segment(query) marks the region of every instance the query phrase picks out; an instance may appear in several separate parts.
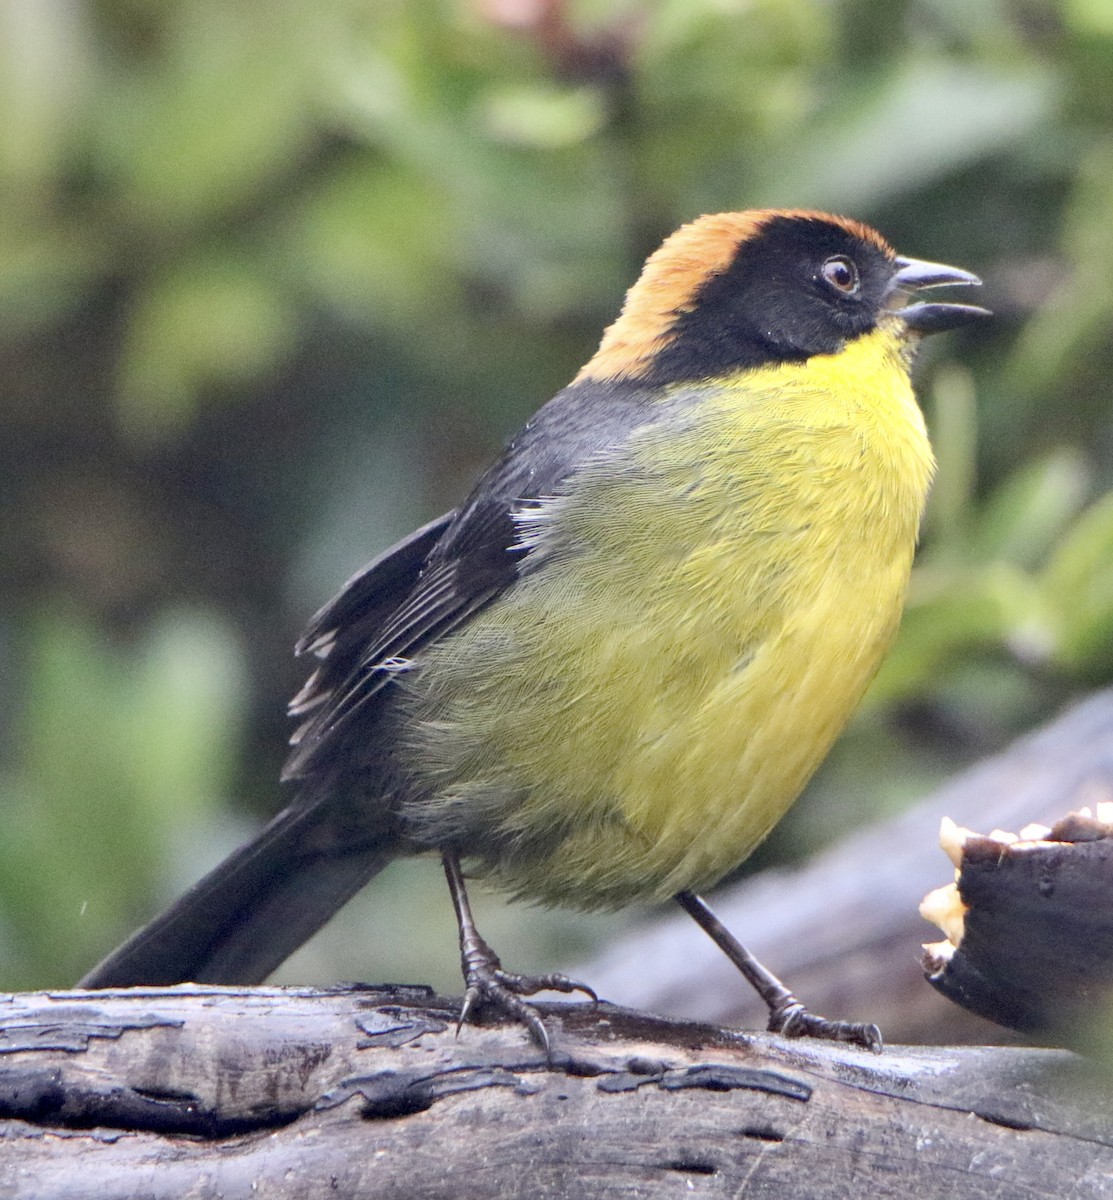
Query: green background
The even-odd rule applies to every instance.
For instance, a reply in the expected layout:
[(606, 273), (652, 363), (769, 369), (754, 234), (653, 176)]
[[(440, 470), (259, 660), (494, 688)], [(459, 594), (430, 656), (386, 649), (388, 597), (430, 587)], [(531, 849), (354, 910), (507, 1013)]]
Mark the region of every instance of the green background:
[[(279, 807), (285, 704), (305, 673), (289, 652), (302, 624), (363, 560), (459, 499), (504, 438), (588, 358), (645, 256), (671, 228), (703, 212), (770, 205), (838, 210), (877, 225), (901, 251), (977, 270), (997, 319), (927, 345), (917, 377), (941, 463), (902, 637), (850, 733), (758, 862), (791, 859), (902, 804), (1113, 674), (1113, 345), (1113, 6), (1105, 0), (673, 0), (571, 4), (548, 0), (0, 0), (0, 913), (0, 982), (11, 988), (65, 985)], [(424, 980), (458, 990), (450, 908), (434, 864), (395, 865), (283, 978)], [(592, 920), (485, 900), (481, 927), (515, 967), (555, 966), (641, 915)]]

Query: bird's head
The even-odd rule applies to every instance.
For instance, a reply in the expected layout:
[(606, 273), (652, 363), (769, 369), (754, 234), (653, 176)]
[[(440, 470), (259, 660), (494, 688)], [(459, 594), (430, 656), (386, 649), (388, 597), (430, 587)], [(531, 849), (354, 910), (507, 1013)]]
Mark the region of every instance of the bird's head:
[(760, 210), (704, 216), (676, 231), (647, 261), (640, 277), (629, 291), (619, 318), (605, 333), (599, 350), (581, 372), (581, 379), (633, 378), (660, 385), (716, 377), (729, 372), (835, 353), (891, 316), (900, 320), (899, 331), (910, 340), (925, 334), (950, 329), (989, 314), (977, 306), (948, 303), (904, 303), (910, 293), (945, 285), (977, 285), (978, 277), (958, 268), (898, 256), (878, 232), (856, 221), (817, 212), (790, 210)]

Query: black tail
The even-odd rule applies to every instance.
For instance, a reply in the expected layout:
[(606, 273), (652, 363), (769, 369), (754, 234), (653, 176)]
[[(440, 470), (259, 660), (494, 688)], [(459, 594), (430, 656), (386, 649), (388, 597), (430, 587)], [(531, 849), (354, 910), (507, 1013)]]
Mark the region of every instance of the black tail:
[(368, 829), (366, 808), (356, 830), (334, 799), (312, 804), (296, 803), (277, 816), (254, 840), (239, 849), (205, 876), (166, 911), (139, 930), (78, 982), (84, 988), (172, 985), (176, 983), (254, 984), (262, 981), (399, 852), (392, 831)]

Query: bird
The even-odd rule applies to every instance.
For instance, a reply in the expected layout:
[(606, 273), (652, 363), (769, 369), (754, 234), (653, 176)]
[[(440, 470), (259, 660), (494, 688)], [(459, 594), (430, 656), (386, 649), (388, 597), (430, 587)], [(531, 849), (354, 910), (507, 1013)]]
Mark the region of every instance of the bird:
[(512, 897), (589, 911), (676, 900), (718, 944), (768, 1004), (770, 1031), (881, 1047), (877, 1026), (825, 1018), (810, 1011), (720, 923), (701, 895), (744, 861), (795, 801), (853, 712), (897, 631), (935, 461), (909, 372), (921, 338), (991, 315), (983, 307), (916, 298), (927, 288), (981, 283), (970, 271), (899, 255), (875, 229), (853, 219), (797, 208), (705, 214), (678, 229), (650, 256), (591, 360), (512, 439), (460, 506), (416, 530), (362, 569), (313, 618), (295, 650), (317, 661), (289, 710), (299, 720), (283, 775), (296, 797), (274, 820), (83, 977), (82, 988), (259, 983), (395, 857), (439, 854), (458, 921), (464, 990), (460, 1022), (487, 1008), (520, 1023), (547, 1052), (551, 1041), (532, 997), (542, 990), (595, 993), (561, 974), (527, 976), (508, 971), (475, 926), (465, 879), (479, 876)]

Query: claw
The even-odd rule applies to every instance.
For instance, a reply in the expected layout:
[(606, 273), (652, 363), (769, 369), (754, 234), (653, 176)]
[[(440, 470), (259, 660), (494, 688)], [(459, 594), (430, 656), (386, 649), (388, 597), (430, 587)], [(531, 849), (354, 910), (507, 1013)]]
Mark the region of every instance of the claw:
[(473, 985), (467, 988), (464, 995), (459, 1016), (456, 1027), (456, 1037), (459, 1037), (462, 1028), (480, 998), (480, 989)]
[(457, 1033), (479, 1004), (489, 1005), (524, 1025), (547, 1058), (551, 1060), (551, 1043), (547, 1030), (535, 1006), (520, 998), (544, 991), (558, 991), (564, 993), (581, 992), (588, 996), (592, 1004), (599, 1003), (596, 993), (586, 985), (559, 974), (528, 976), (504, 970), (493, 952), (484, 945), (485, 954), (474, 947), (465, 966), (466, 989), (457, 1028)]
[(565, 994), (580, 993), (588, 997), (592, 1004), (598, 1004), (599, 998), (597, 994), (590, 986), (559, 973), (555, 973), (533, 976), (525, 976), (504, 970), (499, 965), (495, 969), (495, 975), (498, 980), (518, 995), (531, 995), (543, 991), (555, 991)]
[(880, 1052), (883, 1047), (883, 1040), (879, 1028), (874, 1024), (830, 1020), (819, 1015), (808, 1012), (800, 1002), (789, 996), (787, 1002), (771, 1010), (767, 1029), (772, 1032), (791, 1038), (807, 1036), (827, 1040), (857, 1045), (875, 1052)]

